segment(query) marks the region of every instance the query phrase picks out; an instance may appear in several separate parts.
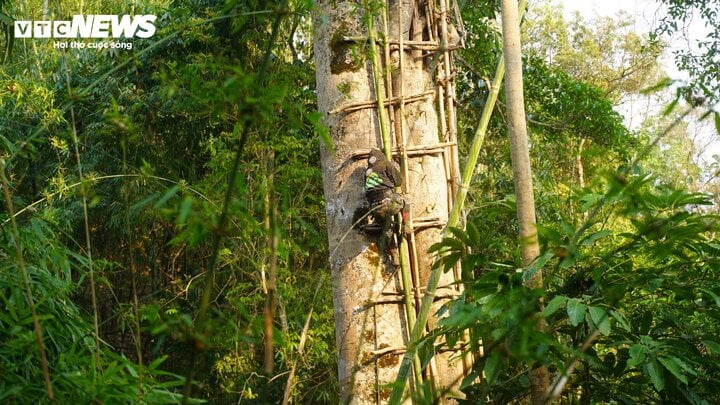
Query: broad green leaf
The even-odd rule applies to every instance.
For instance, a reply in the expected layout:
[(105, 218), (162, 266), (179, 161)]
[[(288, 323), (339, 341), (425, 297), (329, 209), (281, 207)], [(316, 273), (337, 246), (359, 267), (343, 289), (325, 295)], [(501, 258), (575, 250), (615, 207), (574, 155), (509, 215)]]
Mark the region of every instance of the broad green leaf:
[(611, 327), (608, 314), (603, 308), (591, 306), (588, 309), (592, 320), (595, 325), (603, 335), (608, 336), (611, 331)]
[(547, 226), (537, 225), (537, 229), (539, 234), (543, 240), (547, 241), (551, 244), (560, 244), (562, 240), (562, 235), (553, 227)]
[(448, 271), (453, 268), (453, 266), (463, 257), (462, 253), (457, 252), (446, 255), (442, 258), (442, 262), (444, 267), (444, 271)]
[(473, 222), (468, 222), (466, 226), (466, 230), (472, 242), (471, 246), (475, 246), (479, 245), (482, 239), (482, 237), (479, 231)]
[(563, 221), (560, 228), (564, 233), (564, 235), (570, 237), (575, 234), (576, 230), (574, 226), (564, 221)]
[[(569, 268), (575, 265), (577, 258), (577, 253), (574, 249), (570, 250), (565, 249), (561, 254), (561, 256), (564, 256), (560, 262), (558, 267), (565, 269)], [(556, 255), (560, 252), (555, 252)], [(561, 248), (561, 252), (562, 250), (564, 248)]]
[(703, 343), (710, 353), (716, 355), (720, 354), (720, 343), (714, 342), (716, 341), (709, 340), (705, 339), (707, 340), (703, 340)]
[(720, 134), (720, 113), (716, 113), (718, 112), (714, 113), (714, 121), (717, 133)]
[(584, 318), (586, 309), (586, 305), (582, 303), (581, 299), (575, 298), (570, 298), (567, 303), (567, 311), (570, 321), (573, 326), (576, 326), (580, 324)]
[(468, 376), (464, 378), (460, 386), (460, 389), (463, 390), (468, 387), (474, 384), (479, 377), (480, 379), (480, 375), (478, 371), (472, 371)]
[(14, 18), (9, 15), (1, 11), (0, 12), (0, 22), (7, 25), (12, 26), (14, 25)]
[(690, 366), (686, 363), (680, 358), (678, 357), (674, 357), (676, 363), (687, 373), (691, 375), (696, 376), (698, 375), (698, 371), (694, 368)]
[(644, 362), (647, 353), (647, 349), (644, 345), (640, 344), (634, 344), (629, 350), (630, 358), (627, 363), (627, 366), (630, 368), (636, 367), (638, 365)]
[(452, 234), (466, 246), (471, 246), (473, 242), (471, 242), (468, 234), (463, 230), (459, 228), (454, 227), (450, 227), (449, 229)]
[(558, 295), (553, 298), (544, 309), (544, 316), (546, 317), (550, 316), (554, 313), (564, 305), (568, 299), (568, 296)]
[(547, 251), (541, 256), (532, 263), (525, 271), (523, 275), (523, 280), (528, 280), (532, 279), (536, 272), (543, 268), (546, 263), (552, 258), (554, 257), (554, 253), (551, 251)]
[(126, 361), (125, 366), (128, 371), (128, 373), (132, 376), (137, 378), (138, 377), (138, 373), (134, 364)]
[(0, 134), (0, 140), (3, 148), (11, 155), (16, 153), (17, 152), (17, 148), (14, 144), (14, 143), (4, 136)]
[(583, 239), (581, 243), (582, 246), (589, 246), (596, 242), (598, 240), (602, 238), (611, 234), (612, 234), (612, 230), (601, 230), (603, 231), (596, 232)]
[(665, 382), (662, 370), (656, 361), (654, 360), (645, 364), (644, 369), (645, 373), (650, 379), (657, 391), (662, 391), (664, 388)]
[(493, 351), (492, 353), (486, 361), (484, 367), (484, 372), (488, 383), (492, 385), (495, 381), (498, 375), (501, 366), (502, 358), (497, 352)]
[(659, 362), (679, 380), (686, 384), (688, 383), (687, 377), (682, 371), (680, 363), (676, 357), (658, 357)]

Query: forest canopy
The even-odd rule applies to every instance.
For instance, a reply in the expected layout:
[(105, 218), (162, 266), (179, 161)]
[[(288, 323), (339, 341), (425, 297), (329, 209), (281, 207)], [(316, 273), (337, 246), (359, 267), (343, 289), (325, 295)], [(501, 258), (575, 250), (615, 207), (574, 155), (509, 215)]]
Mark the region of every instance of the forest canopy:
[[(333, 150), (333, 135), (319, 111), (314, 43), (323, 11), (313, 1), (151, 0), (133, 2), (0, 0), (0, 170), (2, 243), (0, 253), (0, 402), (278, 403), (338, 403), (340, 391), (331, 263), (321, 150)], [(530, 370), (547, 367), (563, 401), (632, 403), (662, 402), (704, 404), (719, 402), (720, 245), (717, 240), (720, 193), (720, 156), (715, 153), (720, 126), (718, 107), (718, 6), (715, 2), (659, 1), (665, 13), (654, 32), (633, 32), (630, 14), (590, 19), (553, 12), (558, 2), (532, 2), (522, 23), (524, 94), (540, 253), (532, 265), (523, 267), (515, 213), (518, 199), (508, 141), (507, 93), (501, 89), (491, 113), (463, 212), (464, 221), (422, 254), (437, 260), (438, 269), (460, 268), (462, 291), (439, 310), (442, 318), (418, 347), (423, 366), (430, 362), (436, 342), (466, 342), (476, 361), (459, 385), (465, 403), (523, 403), (530, 400)], [(500, 2), (454, 2), (463, 25), (453, 63), (459, 166), (467, 164), (503, 49), (499, 18)], [(668, 79), (661, 61), (670, 37), (696, 15), (710, 28), (698, 54), (682, 51), (675, 55), (676, 66), (689, 76), (684, 84)], [(373, 65), (369, 45), (338, 37), (331, 43), (348, 51), (341, 70)], [(386, 2), (363, 1), (347, 6), (368, 20), (380, 19)], [(431, 403), (437, 388), (427, 381), (410, 390), (416, 403)], [(16, 26), (17, 21), (66, 21), (43, 38), (35, 24)], [(89, 28), (75, 16), (120, 16)], [(654, 107), (632, 110), (632, 126), (622, 105), (632, 99)], [(523, 282), (541, 271), (545, 282), (537, 289)], [(353, 83), (342, 83), (337, 90), (352, 103)], [(426, 68), (434, 74), (437, 61), (425, 54)]]

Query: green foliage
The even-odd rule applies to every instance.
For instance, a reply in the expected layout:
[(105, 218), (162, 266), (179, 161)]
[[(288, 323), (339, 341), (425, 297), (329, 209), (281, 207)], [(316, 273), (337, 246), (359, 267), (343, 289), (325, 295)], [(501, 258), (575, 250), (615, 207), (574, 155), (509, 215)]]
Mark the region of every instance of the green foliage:
[(523, 26), (526, 37), (523, 41), (531, 58), (540, 59), (550, 67), (565, 72), (574, 79), (598, 87), (606, 97), (616, 103), (637, 92), (658, 80), (660, 76), (659, 59), (664, 46), (660, 41), (652, 41), (648, 36), (638, 32), (635, 17), (623, 11), (619, 12), (612, 17), (597, 17), (586, 19), (576, 12), (567, 20), (562, 10), (564, 5), (556, 1), (548, 1), (530, 9), (529, 15)]
[[(154, 38), (133, 40), (133, 52), (55, 50), (50, 40), (16, 43), (15, 57), (0, 74), (0, 126), (4, 127), (0, 147), (11, 163), (6, 166), (23, 229), (46, 228), (54, 232), (45, 245), (24, 239), (23, 250), (47, 267), (32, 267), (34, 276), (54, 285), (48, 274), (54, 272), (68, 285), (66, 294), (43, 291), (38, 309), (51, 355), (51, 377), (69, 381), (54, 384), (58, 398), (86, 402), (180, 402), (181, 375), (196, 369), (196, 396), (220, 402), (248, 399), (268, 403), (281, 399), (289, 364), (298, 361), (294, 397), (314, 403), (334, 402), (337, 396), (329, 288), (324, 288), (314, 301), (310, 284), (328, 267), (317, 140), (329, 139), (315, 110), (312, 66), (306, 63), (310, 50), (308, 41), (309, 1), (291, 3), (292, 14), (284, 14), (277, 42), (268, 45), (269, 30), (282, 2), (239, 2), (151, 1), (133, 5), (133, 12), (158, 15)], [(278, 262), (278, 314), (275, 321), (276, 375), (263, 376), (259, 369), (264, 294), (261, 273), (269, 253), (265, 247), (264, 200), (267, 195), (277, 204)], [(19, 392), (7, 398), (41, 398), (43, 386), (27, 314), (22, 314), (23, 340), (4, 348), (18, 368), (3, 369), (0, 385)], [(103, 348), (101, 369), (92, 372), (93, 328), (84, 314), (92, 313), (84, 243), (82, 197), (87, 197), (93, 264), (96, 276), (101, 338), (115, 349)], [(226, 240), (219, 250), (208, 333), (194, 324), (208, 269), (207, 260), (216, 234)], [(244, 128), (250, 128), (225, 227), (217, 227), (234, 155)], [(85, 2), (84, 13), (127, 14), (130, 4)], [(313, 325), (301, 358), (295, 353), (308, 307), (315, 306)], [(50, 6), (50, 13), (75, 14), (80, 4), (64, 3)], [(41, 19), (42, 1), (28, 3), (32, 18)], [(79, 138), (80, 163), (74, 157), (72, 136), (73, 126)], [(268, 47), (266, 78), (256, 73)], [(26, 394), (21, 381), (28, 380), (31, 372), (34, 395)], [(78, 311), (72, 320), (58, 307)], [(17, 273), (7, 260), (3, 275)], [(86, 181), (78, 182), (78, 164), (84, 170)], [(187, 361), (192, 350), (200, 354), (196, 363)], [(55, 363), (57, 352), (63, 355), (62, 368)]]
[[(622, 116), (613, 110), (613, 106), (600, 89), (596, 86), (573, 79), (565, 72), (549, 68), (539, 59), (529, 59), (526, 64), (526, 85), (525, 90), (530, 101), (528, 107), (530, 126), (551, 127), (550, 131), (541, 131), (555, 137), (564, 135), (578, 139), (585, 138), (606, 149), (624, 150), (629, 143), (629, 133), (622, 123)], [(553, 139), (555, 143), (561, 139)]]
[[(493, 262), (487, 260), (487, 251), (493, 251), (491, 244), (499, 235), (478, 232), (470, 222), (467, 232), (454, 230), (456, 238), (443, 241), (434, 249), (447, 252), (443, 264), (448, 267), (459, 260), (466, 275), (464, 296), (447, 307), (448, 316), (441, 321), (447, 341), (451, 344), (461, 338), (463, 329), (469, 328), (473, 341), (482, 342), (486, 356), (476, 364), (476, 372), (484, 371), (488, 379), (467, 389), (494, 403), (505, 403), (527, 394), (528, 384), (524, 364), (545, 363), (558, 373), (576, 358), (579, 364), (565, 390), (570, 398), (578, 394), (583, 400), (634, 403), (641, 401), (712, 403), (720, 399), (720, 393), (713, 382), (719, 372), (714, 334), (720, 317), (720, 284), (716, 273), (720, 251), (712, 236), (718, 229), (717, 217), (698, 209), (711, 203), (707, 195), (686, 192), (657, 183), (655, 178), (634, 169), (617, 173), (608, 179), (605, 191), (600, 197), (581, 195), (574, 197), (590, 202), (584, 206), (588, 217), (580, 226), (572, 226), (570, 220), (540, 228), (543, 251), (539, 259), (546, 282), (546, 290), (530, 290), (522, 286), (523, 274), (516, 272), (517, 261)], [(536, 331), (538, 314), (543, 315), (549, 324), (545, 332)], [(538, 296), (544, 296), (546, 306), (541, 313), (534, 305)], [(487, 212), (502, 211), (505, 207), (499, 204)]]
[[(74, 301), (73, 296), (79, 292), (86, 276), (87, 259), (58, 244), (57, 224), (49, 215), (44, 218), (34, 217), (20, 228), (21, 241), (25, 261), (31, 282), (32, 297), (42, 324), (45, 344), (56, 400), (64, 403), (79, 402), (126, 402), (145, 401), (153, 403), (179, 403), (180, 396), (171, 389), (183, 383), (182, 377), (163, 371), (159, 368), (166, 358), (161, 356), (145, 366), (140, 366), (106, 347), (102, 348), (101, 364), (93, 362), (94, 340), (88, 332), (93, 328), (85, 313)], [(0, 377), (0, 399), (7, 403), (42, 402), (47, 400), (35, 338), (33, 333), (30, 308), (27, 303), (30, 298), (26, 296), (14, 252), (7, 243), (0, 253), (0, 298), (3, 310), (0, 315)]]
[(714, 105), (719, 101), (720, 87), (718, 64), (720, 52), (720, 7), (717, 2), (705, 0), (696, 1), (678, 0), (660, 0), (659, 2), (667, 7), (667, 12), (660, 21), (653, 35), (657, 39), (672, 36), (677, 33), (685, 32), (691, 22), (701, 21), (706, 29), (698, 35), (705, 35), (705, 38), (693, 38), (696, 46), (680, 47), (673, 51), (676, 66), (689, 74), (689, 93), (707, 99), (708, 105)]
[[(322, 286), (316, 298), (311, 291), (328, 267), (318, 141), (330, 139), (316, 111), (309, 20), (310, 1), (277, 2), (239, 1), (49, 2), (49, 16), (83, 13), (145, 13), (159, 16), (154, 38), (134, 41), (133, 52), (57, 50), (49, 40), (11, 41), (7, 29), (10, 16), (42, 19), (42, 1), (34, 0), (22, 5), (0, 0), (4, 65), (0, 75), (0, 153), (4, 156), (35, 303), (45, 337), (51, 378), (58, 401), (179, 403), (184, 376), (195, 370), (194, 395), (206, 401), (276, 403), (282, 398), (287, 370), (297, 363), (293, 400), (298, 403), (334, 403), (338, 399), (330, 286)], [(569, 384), (599, 401), (717, 402), (719, 340), (714, 334), (720, 300), (715, 271), (719, 246), (708, 236), (717, 229), (716, 218), (708, 214), (707, 197), (661, 184), (684, 185), (670, 168), (683, 164), (680, 153), (688, 144), (668, 136), (671, 158), (657, 148), (646, 165), (656, 176), (625, 170), (605, 176), (609, 165), (620, 166), (658, 130), (652, 126), (636, 137), (624, 128), (601, 83), (587, 84), (561, 66), (530, 56), (525, 73), (539, 208), (543, 254), (525, 273), (518, 270), (511, 174), (501, 114), (492, 119), (481, 173), (476, 179), (468, 226), (432, 249), (446, 255), (442, 267), (460, 261), (467, 285), (464, 296), (445, 309), (448, 316), (441, 322), (448, 343), (459, 341), (463, 329), (470, 328), (473, 346), (482, 339), (487, 356), (477, 363), (474, 377), (484, 372), (486, 380), (476, 385), (469, 377), (463, 387), (471, 396), (506, 403), (528, 392), (527, 364), (548, 364), (558, 373), (575, 356), (582, 362)], [(0, 217), (5, 243), (0, 251), (0, 402), (44, 402), (46, 394), (27, 299), (20, 283), (5, 204)], [(499, 29), (494, 24), (495, 2), (464, 8), (468, 37), (457, 79), (462, 148), (474, 129), (500, 49)], [(264, 286), (270, 252), (265, 239), (273, 232), (278, 235), (274, 375), (260, 372), (262, 354)], [(89, 253), (93, 257), (102, 342), (99, 365), (93, 359), (95, 344), (88, 277)], [(217, 224), (241, 135), (247, 128), (248, 139), (229, 201), (227, 226)], [(212, 286), (208, 326), (197, 327), (196, 318), (205, 282)], [(546, 271), (547, 291), (529, 291), (521, 283), (533, 271)], [(301, 332), (309, 307), (315, 308), (303, 355), (297, 355)], [(87, 198), (91, 251), (84, 246), (83, 197)], [(213, 278), (207, 274), (215, 237), (222, 236)], [(278, 11), (283, 16), (276, 43), (267, 44)], [(586, 188), (579, 187), (576, 155), (585, 163)], [(598, 328), (600, 334), (589, 349), (580, 353), (583, 341)], [(277, 212), (274, 224), (266, 226), (267, 200)], [(545, 333), (535, 328), (540, 315), (550, 323)], [(79, 137), (79, 163), (74, 155), (73, 132)], [(417, 398), (430, 398), (430, 384)], [(266, 62), (265, 77), (257, 71)]]

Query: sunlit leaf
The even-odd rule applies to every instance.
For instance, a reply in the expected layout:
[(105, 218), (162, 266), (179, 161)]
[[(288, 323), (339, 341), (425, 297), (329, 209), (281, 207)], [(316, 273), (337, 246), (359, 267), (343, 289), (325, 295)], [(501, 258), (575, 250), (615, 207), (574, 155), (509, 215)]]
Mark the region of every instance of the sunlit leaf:
[(568, 299), (568, 297), (560, 295), (553, 297), (553, 298), (547, 305), (544, 310), (544, 316), (546, 317), (550, 316), (554, 313), (564, 305)]
[(678, 104), (679, 100), (677, 97), (676, 99), (675, 99), (663, 109), (662, 114), (663, 115), (667, 116), (668, 115), (673, 111)]
[(592, 306), (591, 305), (588, 309), (590, 316), (592, 320), (595, 325), (604, 336), (609, 336), (611, 331), (611, 326), (608, 314), (603, 308)]
[(600, 239), (612, 234), (612, 230), (604, 230), (593, 233), (582, 240), (581, 245), (585, 246), (589, 246), (591, 245)]
[(641, 94), (646, 95), (653, 93), (659, 90), (661, 90), (667, 88), (674, 83), (674, 80), (668, 77), (666, 77), (662, 79), (657, 83), (651, 86), (645, 88), (640, 91)]
[(583, 320), (585, 316), (586, 306), (580, 299), (576, 298), (570, 298), (567, 302), (567, 313), (569, 317), (570, 321), (573, 326), (579, 325)]

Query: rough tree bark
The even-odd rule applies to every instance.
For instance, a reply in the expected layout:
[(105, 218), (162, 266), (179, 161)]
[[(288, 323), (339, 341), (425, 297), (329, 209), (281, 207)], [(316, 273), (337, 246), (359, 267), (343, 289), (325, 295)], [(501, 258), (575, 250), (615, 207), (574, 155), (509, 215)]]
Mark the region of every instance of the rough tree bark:
[[(359, 209), (365, 202), (363, 186), (366, 161), (359, 154), (382, 146), (377, 109), (370, 104), (358, 107), (358, 103), (376, 101), (372, 69), (366, 41), (368, 34), (363, 19), (366, 11), (358, 6), (358, 2), (322, 0), (316, 3), (314, 19), (314, 52), (316, 67), (318, 106), (333, 139), (333, 151), (321, 145), (321, 155), (330, 253), (341, 403), (384, 403), (391, 390), (381, 386), (394, 381), (405, 346), (408, 332), (403, 308), (399, 272), (386, 253), (380, 250), (378, 237), (367, 236), (352, 227)], [(435, 224), (418, 230), (415, 234), (420, 276), (417, 285), (426, 285), (432, 258), (424, 252), (439, 239), (442, 224), (448, 220), (448, 186), (442, 152), (412, 154), (407, 163), (409, 178), (404, 179), (412, 217), (422, 219), (436, 219)], [(389, 127), (397, 129), (403, 124), (408, 148), (439, 144), (440, 138), (433, 79), (433, 57), (420, 57), (421, 50), (404, 53), (403, 79), (399, 82), (397, 69), (392, 69), (393, 94), (382, 94), (387, 100), (399, 94), (401, 83), (405, 98), (421, 95), (405, 105), (405, 118), (389, 113)], [(426, 3), (404, 0), (401, 13), (395, 0), (387, 3), (389, 36), (397, 39), (399, 22), (402, 17), (404, 40), (427, 40), (426, 20), (419, 18), (418, 10), (425, 10)], [(434, 379), (438, 387), (455, 387), (463, 374), (462, 361), (450, 360), (450, 352), (437, 357)], [(394, 47), (390, 58), (397, 68), (399, 52)], [(440, 285), (451, 285), (453, 274), (447, 273)], [(382, 27), (382, 19), (376, 18), (374, 26)], [(386, 72), (378, 72), (378, 77), (385, 77)]]
[[(522, 263), (523, 267), (527, 267), (538, 257), (540, 252), (536, 229), (536, 221), (532, 180), (532, 171), (530, 163), (523, 90), (522, 67), (518, 7), (517, 0), (502, 0), (502, 19), (503, 47), (506, 69), (505, 89), (507, 102), (508, 128), (516, 196)], [(549, 373), (546, 366), (540, 366), (530, 371), (532, 404), (543, 404), (549, 385)], [(526, 285), (531, 288), (543, 288), (542, 271), (538, 270), (526, 281)], [(538, 328), (543, 329), (545, 325), (544, 319), (539, 319)]]

